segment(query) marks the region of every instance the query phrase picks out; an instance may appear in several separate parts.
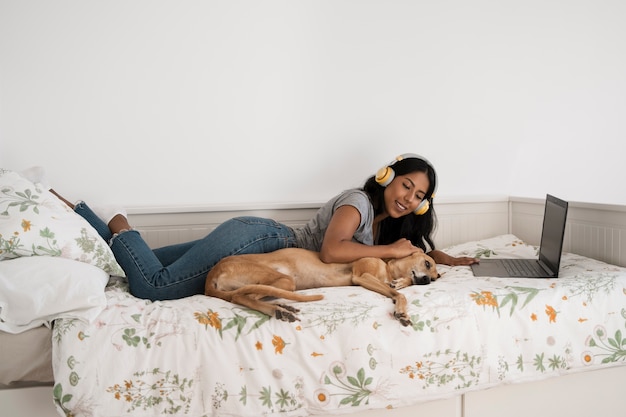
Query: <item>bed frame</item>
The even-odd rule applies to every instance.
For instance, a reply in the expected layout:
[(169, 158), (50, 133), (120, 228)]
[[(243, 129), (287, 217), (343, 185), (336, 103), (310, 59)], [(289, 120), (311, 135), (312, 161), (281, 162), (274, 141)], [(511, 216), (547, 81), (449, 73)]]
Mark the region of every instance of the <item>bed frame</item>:
[[(441, 417), (486, 417), (506, 415), (513, 417), (567, 415), (571, 417), (608, 414), (626, 407), (626, 397), (621, 393), (626, 374), (626, 366), (604, 370), (568, 375), (537, 382), (509, 385), (429, 402), (416, 406), (384, 411), (377, 410), (352, 414), (361, 417), (387, 416), (392, 417), (405, 417), (417, 415), (435, 415)], [(434, 240), (438, 248), (508, 233), (514, 234), (528, 243), (539, 244), (543, 215), (543, 200), (512, 197), (493, 197), (488, 198), (437, 200), (437, 212), (439, 223)], [(141, 232), (152, 247), (181, 242), (202, 237), (226, 219), (236, 216), (253, 215), (272, 218), (292, 226), (301, 225), (311, 218), (320, 203), (257, 206), (253, 209), (241, 206), (132, 208), (128, 210), (131, 223)], [(566, 232), (564, 250), (626, 267), (626, 206), (621, 206), (570, 202)], [(52, 401), (51, 387), (36, 387), (0, 391), (0, 408), (8, 415), (16, 417), (57, 417)]]

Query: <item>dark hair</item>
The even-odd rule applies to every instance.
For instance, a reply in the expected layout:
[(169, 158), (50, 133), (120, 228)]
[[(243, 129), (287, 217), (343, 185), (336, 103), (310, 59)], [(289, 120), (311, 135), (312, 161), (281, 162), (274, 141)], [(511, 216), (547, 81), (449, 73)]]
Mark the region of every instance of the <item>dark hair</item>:
[[(437, 185), (437, 177), (433, 167), (423, 159), (411, 157), (394, 163), (392, 167), (396, 176), (416, 172), (424, 172), (428, 177), (430, 185), (425, 197), (430, 202), (430, 209), (422, 215), (406, 215), (399, 218), (386, 217), (380, 224), (375, 244), (390, 244), (401, 238), (405, 238), (409, 240), (416, 246), (428, 251), (427, 244), (431, 250), (436, 249), (431, 237), (435, 230), (437, 221), (433, 205), (433, 195)], [(385, 187), (376, 182), (374, 175), (365, 182), (362, 190), (369, 195), (376, 216), (385, 210), (384, 199), (384, 193)]]

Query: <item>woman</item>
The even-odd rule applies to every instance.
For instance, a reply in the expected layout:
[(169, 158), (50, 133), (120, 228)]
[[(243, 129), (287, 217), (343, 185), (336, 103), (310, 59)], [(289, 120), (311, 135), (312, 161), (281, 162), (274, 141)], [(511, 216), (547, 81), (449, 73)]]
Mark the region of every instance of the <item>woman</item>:
[(400, 258), (418, 251), (426, 251), (438, 263), (452, 265), (468, 265), (478, 260), (465, 257), (455, 258), (435, 249), (432, 239), (436, 218), (432, 204), (437, 185), (437, 177), (433, 166), (423, 157), (413, 154), (403, 154), (369, 178), (363, 188), (344, 191), (326, 203), (304, 227), (295, 230), (270, 219), (251, 217), (238, 217), (226, 221), (201, 240), (151, 250), (137, 231), (132, 229), (124, 212), (96, 215), (83, 201), (73, 205), (54, 191), (50, 190), (89, 222), (110, 245), (117, 261), (126, 273), (130, 291), (136, 297), (154, 300), (176, 299), (203, 293), (207, 273), (219, 260), (227, 256), (248, 253), (264, 253), (288, 247), (300, 247), (320, 252), (320, 258), (325, 262), (349, 262), (364, 257)]

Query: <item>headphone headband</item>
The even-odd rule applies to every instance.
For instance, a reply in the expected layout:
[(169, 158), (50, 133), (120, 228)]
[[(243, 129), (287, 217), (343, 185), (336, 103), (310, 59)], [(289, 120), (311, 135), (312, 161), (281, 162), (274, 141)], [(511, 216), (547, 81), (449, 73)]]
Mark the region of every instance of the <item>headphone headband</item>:
[(375, 179), (377, 183), (384, 187), (388, 186), (395, 177), (395, 172), (392, 167), (395, 164), (403, 160), (412, 158), (421, 160), (425, 162), (430, 170), (432, 170), (435, 181), (434, 188), (430, 195), (425, 196), (414, 212), (415, 214), (420, 215), (424, 214), (429, 210), (430, 204), (429, 200), (433, 199), (436, 193), (438, 185), (436, 172), (433, 165), (424, 157), (420, 155), (412, 153), (406, 153), (397, 156), (396, 158), (387, 165), (378, 170)]

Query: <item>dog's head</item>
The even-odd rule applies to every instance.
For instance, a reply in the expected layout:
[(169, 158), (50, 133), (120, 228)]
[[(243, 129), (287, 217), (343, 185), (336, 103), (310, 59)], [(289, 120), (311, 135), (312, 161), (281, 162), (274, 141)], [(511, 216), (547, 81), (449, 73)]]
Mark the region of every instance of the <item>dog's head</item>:
[(429, 256), (422, 252), (417, 252), (404, 258), (393, 260), (393, 268), (397, 269), (394, 273), (395, 276), (411, 279), (413, 285), (426, 285), (440, 277), (440, 276), (436, 268), (436, 262)]

